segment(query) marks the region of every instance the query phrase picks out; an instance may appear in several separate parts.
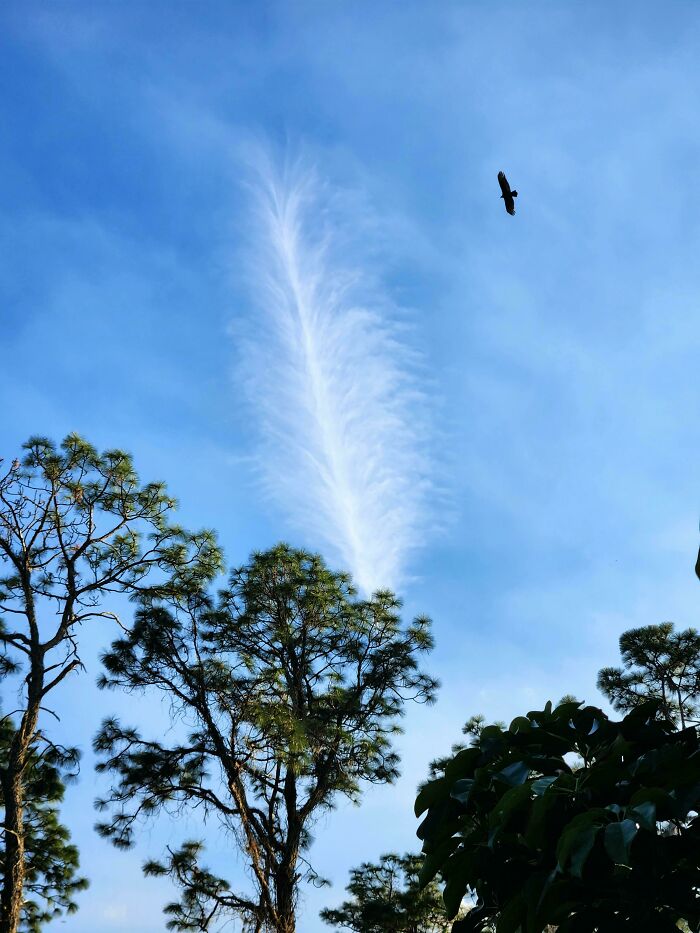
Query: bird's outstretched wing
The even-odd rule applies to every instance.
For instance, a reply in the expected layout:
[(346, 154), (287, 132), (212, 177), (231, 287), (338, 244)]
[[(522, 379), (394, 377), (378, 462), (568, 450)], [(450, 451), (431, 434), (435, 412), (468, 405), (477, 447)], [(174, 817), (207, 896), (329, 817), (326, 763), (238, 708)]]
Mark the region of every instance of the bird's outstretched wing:
[(505, 205), (506, 211), (511, 215), (515, 215), (514, 198), (505, 174), (500, 170), (498, 174), (498, 179)]

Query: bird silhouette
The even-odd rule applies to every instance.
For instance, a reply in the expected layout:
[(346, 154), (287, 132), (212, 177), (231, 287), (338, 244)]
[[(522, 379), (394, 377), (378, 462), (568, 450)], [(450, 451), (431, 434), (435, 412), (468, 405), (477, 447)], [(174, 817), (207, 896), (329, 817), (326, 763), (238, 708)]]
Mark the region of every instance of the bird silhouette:
[(514, 198), (518, 197), (518, 192), (516, 190), (512, 190), (504, 173), (501, 170), (498, 174), (498, 180), (502, 192), (501, 196), (504, 200), (506, 211), (511, 215), (515, 215)]
[(699, 548), (698, 555), (695, 566), (695, 570), (696, 574), (700, 580), (700, 550)]

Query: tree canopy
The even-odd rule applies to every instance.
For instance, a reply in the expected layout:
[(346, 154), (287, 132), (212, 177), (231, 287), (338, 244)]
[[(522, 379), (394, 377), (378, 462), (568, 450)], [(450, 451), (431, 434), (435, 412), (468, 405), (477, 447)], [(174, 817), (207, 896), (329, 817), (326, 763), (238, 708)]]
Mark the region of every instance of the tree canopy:
[(229, 881), (203, 868), (201, 842), (191, 841), (146, 866), (149, 873), (168, 874), (183, 891), (181, 900), (167, 907), (172, 930), (206, 929), (216, 918), (238, 916), (253, 930), (271, 929), (284, 933), (295, 930), (295, 908), (300, 880), (319, 880), (305, 855), (311, 844), (310, 828), (319, 812), (331, 807), (338, 794), (358, 800), (362, 782), (392, 782), (398, 775), (398, 757), (391, 743), (406, 700), (432, 701), (437, 682), (419, 669), (418, 658), (433, 647), (429, 620), (420, 617), (404, 627), (398, 613), (400, 602), (389, 592), (378, 592), (369, 600), (359, 599), (346, 574), (330, 571), (320, 557), (281, 544), (232, 572), (228, 588), (215, 598), (204, 589), (143, 596), (133, 627), (105, 653), (102, 687), (158, 691), (172, 703), (172, 718), (184, 725), (175, 742), (146, 737), (112, 719), (105, 722), (95, 740), (95, 749), (103, 758), (98, 768), (116, 779), (109, 795), (98, 804), (111, 815), (98, 829), (120, 847), (132, 844), (139, 820), (165, 808), (197, 805), (217, 816), (222, 828), (236, 839), (252, 880), (251, 891), (234, 892)]
[(399, 855), (392, 853), (380, 856), (379, 863), (365, 863), (351, 871), (351, 878), (346, 890), (351, 897), (337, 908), (321, 910), (321, 918), (330, 925), (359, 933), (445, 933), (452, 925), (446, 916), (440, 887), (435, 879), (421, 889), (419, 878), (422, 862), (421, 855)]
[(20, 919), (26, 868), (26, 833), (23, 824), (28, 769), (34, 756), (54, 747), (42, 722), (50, 696), (69, 675), (81, 667), (78, 634), (81, 625), (97, 618), (117, 619), (114, 609), (104, 603), (111, 594), (175, 588), (193, 575), (211, 576), (218, 571), (220, 556), (209, 531), (191, 535), (166, 520), (175, 504), (161, 483), (140, 484), (129, 455), (115, 449), (102, 454), (76, 434), (69, 435), (59, 447), (46, 438), (32, 437), (24, 446), (25, 454), (0, 473), (0, 674), (17, 674), (20, 685), (16, 724), (0, 772), (4, 810), (4, 842), (0, 922), (0, 933), (15, 933)]
[(420, 880), (427, 885), (438, 873), (445, 882), (444, 899), (448, 915), (454, 918), (464, 895), (473, 894), (476, 906), (453, 925), (453, 933), (478, 933), (495, 924), (499, 933), (539, 933), (552, 923), (560, 933), (588, 933), (629, 929), (659, 933), (675, 933), (683, 921), (693, 930), (700, 930), (700, 816), (700, 747), (696, 728), (677, 730), (659, 714), (659, 701), (649, 701), (615, 722), (599, 709), (573, 701), (515, 718), (507, 730), (498, 726), (484, 727), (473, 745), (457, 753), (445, 766), (442, 774), (423, 786), (415, 803), (416, 816), (427, 812), (418, 830), (425, 856)]
[(617, 711), (627, 712), (649, 699), (658, 699), (660, 712), (670, 723), (684, 727), (689, 723), (700, 721), (700, 633), (691, 628), (676, 633), (671, 622), (631, 629), (621, 635), (619, 644), (623, 667), (606, 667), (598, 673), (598, 686)]
[[(27, 933), (38, 933), (48, 921), (77, 911), (74, 895), (88, 886), (87, 879), (78, 875), (79, 863), (78, 849), (70, 842), (69, 830), (60, 823), (57, 806), (63, 799), (66, 781), (73, 779), (77, 773), (78, 751), (53, 745), (44, 749), (43, 755), (32, 750), (28, 758), (24, 774), (25, 796), (25, 809), (23, 823), (25, 838), (25, 862), (24, 895), (21, 908), (20, 928)], [(9, 717), (0, 719), (0, 768), (5, 768), (15, 732)], [(4, 835), (0, 840), (0, 860), (4, 853)], [(0, 805), (5, 806), (0, 783)]]

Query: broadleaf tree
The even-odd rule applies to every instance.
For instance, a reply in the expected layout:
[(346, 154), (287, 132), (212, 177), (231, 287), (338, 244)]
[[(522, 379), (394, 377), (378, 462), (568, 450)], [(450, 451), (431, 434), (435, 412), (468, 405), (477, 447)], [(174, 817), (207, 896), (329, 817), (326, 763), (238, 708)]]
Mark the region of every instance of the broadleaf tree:
[(180, 902), (167, 906), (171, 930), (209, 930), (236, 917), (250, 930), (292, 933), (296, 928), (296, 907), (301, 880), (320, 881), (308, 859), (313, 821), (341, 795), (358, 801), (363, 783), (391, 783), (398, 775), (398, 756), (392, 745), (406, 701), (432, 702), (438, 683), (419, 668), (419, 656), (433, 647), (428, 618), (401, 623), (398, 600), (389, 592), (379, 592), (369, 599), (359, 599), (347, 574), (331, 571), (319, 556), (280, 544), (232, 572), (228, 588), (215, 598), (204, 589), (143, 600), (131, 631), (104, 655), (103, 687), (159, 692), (172, 702), (172, 718), (183, 723), (175, 741), (148, 737), (112, 718), (104, 723), (93, 745), (103, 758), (98, 768), (113, 775), (112, 791), (97, 805), (111, 815), (98, 828), (119, 847), (133, 844), (140, 821), (160, 810), (196, 806), (217, 817), (225, 838), (235, 839), (251, 879), (250, 887), (241, 891), (202, 864), (202, 842), (191, 840), (146, 865), (147, 873), (169, 875), (182, 891)]
[(650, 699), (616, 722), (601, 710), (575, 701), (517, 717), (506, 730), (498, 725), (483, 728), (473, 745), (457, 753), (420, 791), (415, 806), (416, 816), (426, 814), (418, 830), (425, 857), (421, 879), (427, 885), (437, 874), (445, 884), (443, 894), (447, 915), (454, 918), (465, 895), (475, 897), (474, 908), (453, 924), (453, 933), (482, 933), (487, 930), (541, 933), (552, 925), (560, 933), (605, 933), (632, 928), (640, 933), (675, 933), (679, 929), (700, 931), (700, 743), (696, 727), (679, 730), (659, 714), (659, 701)]
[(59, 447), (46, 438), (32, 437), (24, 446), (24, 454), (0, 472), (0, 675), (16, 675), (19, 686), (17, 708), (9, 713), (16, 725), (0, 773), (4, 811), (2, 827), (4, 838), (0, 908), (0, 933), (16, 933), (20, 920), (27, 872), (25, 820), (27, 771), (34, 756), (55, 747), (45, 723), (47, 704), (65, 679), (81, 667), (78, 636), (81, 625), (99, 618), (119, 619), (108, 600), (116, 594), (164, 588), (172, 590), (192, 577), (213, 576), (220, 566), (220, 554), (209, 531), (191, 535), (167, 521), (175, 504), (161, 483), (140, 484), (129, 455), (115, 449), (101, 453), (76, 434), (68, 436)]

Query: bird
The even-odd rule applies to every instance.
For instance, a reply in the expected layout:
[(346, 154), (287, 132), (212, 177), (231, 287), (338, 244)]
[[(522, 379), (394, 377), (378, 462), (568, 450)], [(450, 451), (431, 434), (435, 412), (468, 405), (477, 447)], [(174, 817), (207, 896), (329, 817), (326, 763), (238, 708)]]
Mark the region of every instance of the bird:
[(511, 215), (515, 215), (514, 198), (518, 197), (518, 192), (516, 190), (512, 190), (505, 175), (502, 171), (499, 171), (498, 176), (499, 184), (502, 192), (501, 196), (504, 200), (506, 211)]
[(699, 548), (697, 560), (695, 566), (695, 570), (696, 574), (700, 580), (700, 550)]

